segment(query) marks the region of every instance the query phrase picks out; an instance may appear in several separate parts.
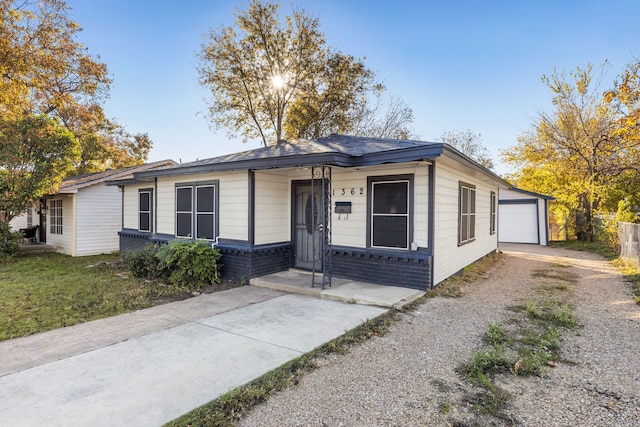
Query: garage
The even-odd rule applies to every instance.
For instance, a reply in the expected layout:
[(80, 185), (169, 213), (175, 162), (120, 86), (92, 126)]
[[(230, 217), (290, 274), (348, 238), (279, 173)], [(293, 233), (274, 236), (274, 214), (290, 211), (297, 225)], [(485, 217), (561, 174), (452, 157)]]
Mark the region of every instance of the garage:
[(513, 243), (531, 243), (538, 244), (539, 240), (537, 210), (537, 204), (526, 203), (528, 204), (502, 204), (499, 208), (499, 241)]
[(548, 203), (555, 198), (514, 188), (499, 191), (498, 226), (498, 241), (505, 243), (523, 243), (548, 245), (549, 236)]

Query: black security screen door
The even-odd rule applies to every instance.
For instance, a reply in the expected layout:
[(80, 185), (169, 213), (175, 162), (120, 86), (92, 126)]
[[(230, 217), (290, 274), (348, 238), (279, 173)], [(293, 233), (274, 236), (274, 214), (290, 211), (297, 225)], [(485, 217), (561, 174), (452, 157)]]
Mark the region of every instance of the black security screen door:
[(316, 268), (321, 268), (322, 264), (321, 260), (322, 250), (322, 234), (319, 226), (321, 223), (321, 211), (322, 207), (321, 194), (320, 189), (314, 189), (314, 193), (315, 197), (311, 198), (311, 186), (307, 185), (299, 185), (294, 188), (296, 188), (294, 204), (295, 220), (295, 267), (299, 268), (310, 269), (314, 266), (314, 259)]

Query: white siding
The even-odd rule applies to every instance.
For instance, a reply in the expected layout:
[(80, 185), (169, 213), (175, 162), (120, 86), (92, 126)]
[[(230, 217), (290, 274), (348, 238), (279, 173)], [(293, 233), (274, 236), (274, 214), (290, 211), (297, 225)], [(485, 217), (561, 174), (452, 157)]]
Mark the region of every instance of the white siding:
[[(26, 228), (27, 226), (27, 214), (25, 213), (12, 219), (9, 223), (13, 231), (17, 231), (22, 228)], [(33, 224), (31, 225), (37, 225), (38, 223), (38, 216), (34, 210), (32, 208), (33, 216)]]
[(255, 172), (255, 244), (263, 244), (289, 241), (290, 237), (290, 190), (291, 186), (286, 172), (268, 171), (266, 172)]
[(122, 227), (122, 195), (117, 186), (107, 186), (102, 183), (79, 189), (75, 198), (76, 202), (75, 245), (74, 256), (83, 256), (114, 252), (119, 249), (119, 237), (117, 233)]
[[(371, 176), (385, 176), (414, 174), (414, 192), (411, 196), (413, 200), (414, 208), (413, 226), (414, 230), (413, 241), (419, 247), (428, 247), (428, 210), (429, 204), (428, 195), (428, 166), (421, 164), (411, 164), (403, 166), (380, 166), (357, 169), (350, 169), (332, 168), (332, 241), (334, 245), (366, 248), (367, 222), (367, 178)], [(335, 202), (352, 202), (352, 214), (338, 214), (334, 213)]]
[[(249, 180), (247, 170), (237, 172), (227, 172), (187, 175), (175, 177), (158, 178), (157, 189), (157, 220), (158, 228), (156, 232), (175, 235), (175, 192), (176, 184), (206, 182), (218, 180), (219, 204), (218, 220), (219, 224), (219, 237), (228, 239), (243, 240), (248, 240), (248, 184)], [(132, 207), (128, 203), (125, 218), (129, 218)], [(135, 207), (137, 216), (137, 204)]]
[(47, 219), (46, 242), (49, 245), (54, 247), (55, 251), (69, 255), (74, 255), (74, 249), (73, 240), (75, 233), (74, 227), (75, 217), (75, 194), (61, 194), (50, 197), (47, 202), (48, 206), (50, 206), (50, 200), (62, 200), (62, 217), (63, 221), (62, 234), (52, 234), (50, 231), (50, 226), (51, 222), (50, 217), (50, 208), (47, 212)]
[[(490, 191), (498, 192), (498, 184), (483, 175), (478, 174), (442, 156), (435, 164), (435, 198), (434, 263), (434, 285), (459, 271), (468, 265), (497, 249), (497, 233), (490, 234)], [(459, 246), (458, 241), (458, 191), (460, 181), (474, 185), (476, 189), (475, 241)]]
[[(143, 189), (153, 188), (153, 183), (143, 183), (145, 184), (126, 185), (123, 194), (124, 195), (123, 204), (123, 228), (135, 229), (136, 231), (139, 227), (138, 206), (138, 198), (139, 190), (145, 188)], [(152, 228), (154, 223), (153, 217), (155, 214), (155, 209), (154, 205), (156, 195), (153, 193), (152, 208)]]

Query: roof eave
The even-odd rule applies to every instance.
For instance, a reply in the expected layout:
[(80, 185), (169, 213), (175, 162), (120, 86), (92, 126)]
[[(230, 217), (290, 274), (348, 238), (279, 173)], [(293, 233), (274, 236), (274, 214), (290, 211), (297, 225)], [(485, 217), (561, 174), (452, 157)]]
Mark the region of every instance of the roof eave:
[(474, 170), (483, 174), (499, 182), (502, 187), (509, 189), (513, 188), (513, 185), (487, 168), (483, 166), (469, 157), (447, 144), (443, 144), (444, 148), (444, 153), (449, 157), (469, 167)]

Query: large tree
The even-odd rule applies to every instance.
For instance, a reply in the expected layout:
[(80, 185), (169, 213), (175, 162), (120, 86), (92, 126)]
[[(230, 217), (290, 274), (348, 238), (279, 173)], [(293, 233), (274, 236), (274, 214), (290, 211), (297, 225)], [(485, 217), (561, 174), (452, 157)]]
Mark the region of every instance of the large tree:
[(412, 110), (399, 101), (392, 102), (386, 115), (379, 112), (379, 95), (385, 88), (374, 80), (375, 74), (360, 60), (327, 47), (317, 19), (300, 10), (295, 10), (282, 21), (278, 16), (279, 5), (268, 1), (254, 0), (246, 11), (237, 12), (235, 27), (223, 27), (209, 33), (198, 56), (200, 83), (211, 91), (212, 97), (209, 107), (209, 119), (216, 128), (226, 128), (231, 136), (239, 135), (245, 140), (260, 139), (265, 146), (287, 139), (320, 137), (333, 133), (375, 134), (394, 137), (408, 134), (406, 126), (412, 119)]
[[(74, 133), (81, 146), (81, 160), (74, 172), (84, 172), (141, 163), (145, 160), (150, 147), (148, 139), (138, 138), (125, 132), (121, 126), (105, 117), (102, 106), (107, 96), (111, 81), (106, 65), (88, 53), (87, 48), (76, 40), (80, 27), (68, 17), (69, 7), (62, 0), (0, 0), (0, 113), (5, 118), (21, 119), (42, 114), (57, 118), (61, 124)], [(127, 140), (126, 146), (143, 142), (139, 150), (120, 150), (123, 138)], [(90, 168), (83, 167), (90, 164)]]
[(72, 169), (79, 156), (79, 145), (70, 131), (59, 124), (58, 120), (50, 118), (45, 115), (23, 117), (22, 119), (0, 118), (0, 222), (7, 223), (25, 211), (32, 202), (48, 192), (54, 191), (61, 179)]
[(493, 169), (494, 165), (489, 152), (482, 144), (481, 134), (476, 133), (469, 129), (464, 130), (450, 131), (444, 133), (440, 138), (442, 142), (449, 144), (461, 152), (479, 163), (488, 169)]
[(553, 194), (564, 206), (577, 238), (581, 240), (594, 240), (594, 217), (597, 212), (614, 210), (624, 190), (625, 185), (637, 179), (640, 168), (640, 140), (623, 129), (628, 118), (621, 114), (620, 106), (614, 102), (618, 91), (601, 91), (600, 87), (605, 67), (598, 78), (594, 79), (592, 65), (585, 68), (577, 68), (573, 73), (555, 72), (550, 76), (543, 76), (543, 81), (553, 92), (552, 102), (555, 109), (550, 113), (541, 113), (532, 130), (519, 138), (519, 144), (502, 153), (503, 159), (517, 167), (517, 173), (512, 177), (521, 188)]

